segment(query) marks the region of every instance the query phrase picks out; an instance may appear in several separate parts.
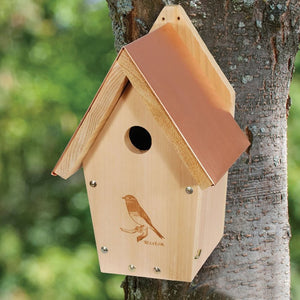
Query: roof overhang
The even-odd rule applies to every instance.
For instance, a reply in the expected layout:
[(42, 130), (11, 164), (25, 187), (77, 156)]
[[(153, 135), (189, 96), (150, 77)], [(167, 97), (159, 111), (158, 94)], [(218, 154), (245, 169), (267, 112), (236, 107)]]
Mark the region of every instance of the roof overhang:
[[(140, 94), (153, 116), (172, 143), (178, 154), (202, 189), (217, 183), (243, 151), (249, 146), (249, 142), (233, 119), (235, 94), (231, 86), (211, 55), (195, 29), (181, 7), (176, 6), (173, 10), (164, 9), (154, 24), (154, 28), (158, 28), (140, 39), (122, 48), (82, 120), (52, 172), (53, 175), (58, 175), (66, 179), (76, 172), (81, 166), (84, 158), (115, 107), (124, 88), (129, 80), (133, 86)], [(179, 13), (181, 22), (175, 25)], [(171, 20), (172, 25), (162, 21)], [(176, 20), (172, 21), (175, 15)]]

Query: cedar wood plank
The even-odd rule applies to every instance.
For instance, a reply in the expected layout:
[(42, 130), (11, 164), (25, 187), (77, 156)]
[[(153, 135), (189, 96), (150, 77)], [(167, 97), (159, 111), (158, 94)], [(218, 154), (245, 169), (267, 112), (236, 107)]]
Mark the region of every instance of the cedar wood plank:
[(66, 179), (72, 175), (81, 167), (82, 161), (85, 156), (113, 110), (128, 80), (116, 60), (104, 80), (93, 100), (75, 132), (53, 170), (51, 175), (58, 175), (63, 178)]

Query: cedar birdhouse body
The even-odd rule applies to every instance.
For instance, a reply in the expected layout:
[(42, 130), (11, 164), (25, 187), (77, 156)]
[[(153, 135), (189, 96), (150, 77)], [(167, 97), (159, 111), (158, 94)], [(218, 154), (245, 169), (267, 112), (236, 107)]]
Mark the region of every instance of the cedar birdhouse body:
[(227, 170), (250, 144), (234, 120), (234, 91), (216, 63), (183, 10), (179, 5), (164, 8), (149, 34), (124, 47), (120, 52), (79, 126), (52, 173), (67, 178), (83, 165), (101, 270), (105, 272), (183, 281), (191, 281), (220, 240), (223, 234), (227, 179)]

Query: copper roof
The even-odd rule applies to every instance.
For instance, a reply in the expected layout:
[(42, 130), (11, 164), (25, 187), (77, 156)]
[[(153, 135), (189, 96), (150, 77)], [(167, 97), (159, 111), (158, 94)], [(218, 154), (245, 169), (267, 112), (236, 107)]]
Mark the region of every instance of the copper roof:
[(218, 103), (222, 103), (222, 95), (218, 94), (218, 90), (204, 75), (202, 70), (198, 67), (198, 63), (190, 54), (187, 48), (171, 25), (168, 24), (126, 46), (125, 48), (141, 72), (151, 88), (171, 118), (214, 183), (218, 182), (243, 151), (249, 146), (249, 142), (229, 112), (219, 108)]

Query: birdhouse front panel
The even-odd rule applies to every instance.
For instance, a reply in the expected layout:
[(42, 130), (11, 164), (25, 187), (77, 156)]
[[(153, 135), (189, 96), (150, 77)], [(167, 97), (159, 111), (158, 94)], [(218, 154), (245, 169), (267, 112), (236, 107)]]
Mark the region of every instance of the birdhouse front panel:
[(105, 272), (188, 281), (192, 280), (192, 267), (195, 254), (194, 248), (195, 222), (201, 206), (199, 199), (201, 191), (187, 169), (145, 105), (137, 91), (129, 84), (119, 100), (109, 119), (84, 160), (83, 165), (99, 258), (101, 270)]

